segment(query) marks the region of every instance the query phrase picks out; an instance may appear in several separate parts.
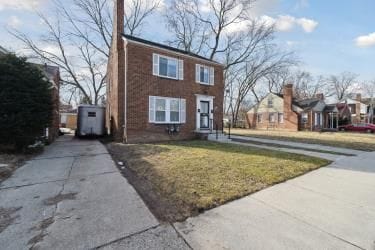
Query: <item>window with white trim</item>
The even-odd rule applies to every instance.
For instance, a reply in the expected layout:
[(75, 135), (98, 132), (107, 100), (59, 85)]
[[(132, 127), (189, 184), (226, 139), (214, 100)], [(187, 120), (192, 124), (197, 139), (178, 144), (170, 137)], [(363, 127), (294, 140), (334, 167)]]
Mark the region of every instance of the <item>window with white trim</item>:
[(180, 59), (165, 56), (157, 54), (153, 54), (153, 75), (179, 80), (183, 80), (183, 60), (178, 60)]
[(271, 123), (275, 123), (276, 121), (276, 114), (274, 113), (270, 113), (269, 116), (269, 122)]
[(262, 123), (263, 122), (262, 119), (262, 114), (257, 114), (257, 121), (258, 123)]
[(149, 96), (149, 122), (152, 123), (170, 124), (171, 123), (186, 123), (186, 100), (179, 98), (162, 97), (154, 96)]
[(214, 85), (214, 69), (215, 68), (202, 65), (196, 64), (196, 82), (201, 84), (210, 85)]
[(284, 123), (284, 114), (282, 113), (278, 113), (278, 123)]

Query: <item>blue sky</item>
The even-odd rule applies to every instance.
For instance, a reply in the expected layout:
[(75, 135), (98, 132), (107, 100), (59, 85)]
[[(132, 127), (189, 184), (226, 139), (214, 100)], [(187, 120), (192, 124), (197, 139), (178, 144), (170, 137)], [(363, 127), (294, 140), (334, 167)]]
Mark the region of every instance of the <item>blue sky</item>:
[[(259, 0), (253, 11), (254, 16), (272, 21), (278, 26), (277, 41), (279, 45), (289, 49), (295, 50), (302, 62), (301, 68), (316, 74), (337, 74), (343, 71), (351, 71), (359, 74), (361, 80), (375, 79), (375, 72), (373, 68), (375, 57), (375, 34), (369, 35), (375, 32), (375, 16), (373, 12), (375, 8), (375, 1), (370, 0), (264, 0)], [(0, 45), (17, 52), (21, 48), (20, 44), (6, 32), (6, 27), (13, 26), (34, 36), (38, 35), (42, 27), (38, 19), (32, 12), (32, 6), (45, 11), (49, 11), (49, 0), (0, 0)], [(170, 36), (162, 24), (161, 15), (154, 15), (143, 27), (143, 33), (145, 38), (162, 42)], [(362, 37), (359, 42), (355, 41), (358, 37)]]

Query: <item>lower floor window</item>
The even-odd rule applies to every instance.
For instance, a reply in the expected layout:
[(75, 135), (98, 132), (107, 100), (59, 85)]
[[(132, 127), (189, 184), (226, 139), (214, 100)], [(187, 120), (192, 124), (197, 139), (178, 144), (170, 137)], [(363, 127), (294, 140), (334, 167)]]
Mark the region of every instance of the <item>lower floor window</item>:
[(275, 113), (270, 113), (269, 116), (269, 122), (274, 123), (276, 121), (275, 117)]
[(284, 123), (284, 117), (283, 113), (279, 113), (278, 116), (278, 122), (280, 123)]
[(305, 124), (307, 123), (308, 119), (308, 114), (306, 113), (302, 113), (301, 118), (302, 123)]
[(150, 96), (149, 99), (149, 123), (185, 123), (186, 105), (186, 99), (177, 98)]
[(262, 114), (257, 114), (257, 121), (258, 123), (262, 123)]

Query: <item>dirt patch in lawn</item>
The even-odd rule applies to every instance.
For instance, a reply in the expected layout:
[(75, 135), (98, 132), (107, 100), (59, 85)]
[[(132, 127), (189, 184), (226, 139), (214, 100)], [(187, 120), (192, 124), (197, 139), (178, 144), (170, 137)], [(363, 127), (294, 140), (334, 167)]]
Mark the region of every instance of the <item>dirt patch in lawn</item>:
[(45, 199), (43, 203), (46, 205), (55, 205), (64, 200), (72, 200), (76, 199), (76, 197), (77, 193), (68, 193), (66, 194), (59, 194), (53, 197), (46, 199)]
[(255, 192), (266, 187), (300, 175), (312, 170), (328, 164), (327, 160), (288, 153), (241, 146), (230, 144), (224, 144), (199, 140), (152, 144), (128, 144), (110, 143), (106, 146), (116, 162), (123, 162), (117, 165), (121, 172), (136, 189), (150, 209), (159, 220), (171, 222), (179, 221), (198, 214), (203, 211)]
[(14, 222), (14, 220), (18, 218), (20, 216), (14, 214), (22, 208), (23, 207), (16, 207), (6, 208), (0, 207), (0, 233), (1, 233), (9, 226)]

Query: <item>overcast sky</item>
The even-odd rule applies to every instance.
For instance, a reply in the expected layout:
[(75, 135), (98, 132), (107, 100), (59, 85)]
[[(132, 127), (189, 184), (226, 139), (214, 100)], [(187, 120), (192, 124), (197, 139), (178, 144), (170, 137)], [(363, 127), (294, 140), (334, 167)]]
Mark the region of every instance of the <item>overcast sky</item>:
[[(335, 74), (345, 71), (351, 71), (360, 74), (361, 80), (375, 79), (374, 61), (375, 57), (375, 0), (370, 0), (259, 0), (252, 12), (254, 16), (275, 24), (277, 29), (277, 41), (279, 45), (295, 50), (303, 63), (302, 68), (316, 74)], [(0, 45), (13, 51), (21, 50), (21, 45), (7, 33), (6, 27), (13, 27), (28, 33), (33, 36), (37, 36), (40, 32), (42, 27), (40, 22), (33, 12), (34, 8), (40, 9), (44, 12), (48, 12), (50, 7), (50, 0), (0, 0)], [(161, 23), (162, 19), (161, 13), (157, 13), (144, 25), (142, 35), (146, 39), (162, 42), (168, 39), (169, 34)], [(240, 26), (231, 28), (235, 30), (241, 30)]]

